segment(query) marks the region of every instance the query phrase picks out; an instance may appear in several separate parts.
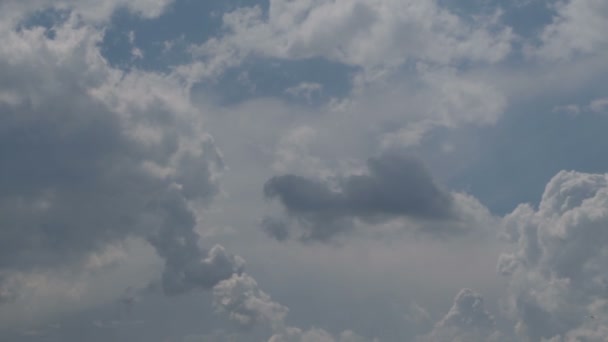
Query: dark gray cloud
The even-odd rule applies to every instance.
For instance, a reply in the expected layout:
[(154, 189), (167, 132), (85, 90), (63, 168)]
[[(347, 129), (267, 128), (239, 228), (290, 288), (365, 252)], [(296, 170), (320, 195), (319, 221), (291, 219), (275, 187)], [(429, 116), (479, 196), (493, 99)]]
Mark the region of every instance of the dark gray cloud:
[(0, 274), (9, 279), (11, 272), (27, 272), (57, 268), (84, 267), (88, 256), (129, 237), (148, 239), (165, 262), (163, 286), (166, 293), (180, 293), (197, 287), (209, 288), (242, 268), (242, 259), (227, 254), (219, 245), (208, 251), (198, 247), (199, 235), (194, 231), (198, 220), (192, 205), (212, 201), (219, 188), (217, 174), (223, 167), (222, 159), (212, 140), (198, 129), (188, 98), (180, 93), (179, 86), (160, 74), (126, 73), (111, 68), (97, 52), (98, 32), (70, 21), (56, 25), (54, 38), (49, 40), (41, 29), (0, 30), (0, 38), (15, 47), (0, 50), (0, 72), (8, 76), (0, 82), (0, 239)]
[(284, 241), (288, 239), (290, 235), (289, 228), (289, 223), (284, 220), (276, 218), (270, 217), (266, 217), (262, 220), (261, 225), (265, 232), (279, 241)]
[[(265, 198), (280, 200), (289, 216), (305, 226), (304, 238), (317, 239), (326, 239), (351, 227), (349, 221), (356, 218), (368, 221), (374, 221), (392, 217), (408, 217), (425, 220), (438, 220), (450, 218), (453, 214), (452, 196), (438, 186), (420, 160), (399, 154), (392, 153), (369, 159), (367, 163), (368, 173), (361, 175), (353, 175), (339, 179), (334, 190), (330, 183), (291, 174), (274, 177), (267, 181), (264, 187)], [(278, 219), (265, 219), (263, 225), (266, 231), (279, 240), (287, 238), (287, 227)]]

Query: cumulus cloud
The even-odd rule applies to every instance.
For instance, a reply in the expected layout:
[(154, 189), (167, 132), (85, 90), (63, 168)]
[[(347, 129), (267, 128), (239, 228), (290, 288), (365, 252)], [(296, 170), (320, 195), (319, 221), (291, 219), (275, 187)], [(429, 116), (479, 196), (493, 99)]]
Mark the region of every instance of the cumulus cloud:
[[(59, 302), (86, 302), (93, 289), (87, 288), (95, 272), (111, 268), (133, 256), (121, 242), (145, 244), (145, 258), (161, 257), (161, 283), (164, 294), (179, 295), (198, 289), (212, 290), (215, 308), (244, 329), (262, 329), (271, 342), (359, 342), (367, 340), (348, 330), (337, 335), (331, 328), (298, 328), (285, 323), (289, 308), (273, 300), (243, 269), (244, 259), (227, 252), (221, 245), (203, 248), (198, 231), (202, 211), (219, 193), (224, 158), (201, 121), (201, 112), (190, 101), (191, 86), (203, 76), (215, 76), (251, 57), (286, 60), (322, 58), (354, 67), (352, 98), (332, 100), (343, 112), (324, 112), (276, 122), (279, 147), (267, 163), (276, 175), (264, 184), (264, 196), (281, 204), (285, 215), (265, 218), (261, 225), (275, 239), (327, 240), (343, 232), (370, 225), (407, 227), (411, 231), (452, 232), (495, 224), (489, 211), (472, 196), (442, 190), (419, 160), (390, 152), (368, 160), (362, 169), (336, 175), (324, 161), (345, 151), (320, 154), (313, 150), (331, 145), (337, 132), (349, 131), (339, 143), (364, 155), (376, 147), (386, 149), (421, 144), (429, 130), (438, 127), (452, 128), (463, 123), (494, 124), (507, 105), (507, 98), (475, 67), (501, 62), (510, 54), (514, 35), (496, 16), (465, 18), (435, 1), (365, 0), (270, 0), (267, 13), (260, 6), (242, 7), (223, 15), (221, 35), (191, 49), (196, 62), (167, 73), (113, 68), (99, 51), (105, 30), (117, 8), (147, 19), (161, 16), (173, 0), (0, 0), (0, 113), (0, 303), (5, 324), (12, 308), (54, 306)], [(607, 243), (608, 176), (561, 171), (548, 185), (538, 208), (523, 204), (502, 221), (512, 249), (501, 256), (498, 269), (510, 283), (506, 306), (517, 323), (518, 340), (565, 342), (605, 340), (608, 305)], [(579, 54), (591, 54), (606, 47), (607, 6), (599, 0), (569, 0), (555, 5), (556, 16), (541, 34), (539, 46), (529, 50), (544, 59), (564, 60)], [(496, 341), (504, 339), (478, 293), (463, 289), (448, 312), (421, 341)], [(332, 87), (306, 80), (297, 80), (281, 94), (313, 102)], [(599, 98), (587, 104), (555, 108), (574, 113), (607, 111), (607, 99)], [(27, 18), (49, 11), (58, 16), (49, 29)], [(238, 339), (237, 334), (192, 335), (190, 340)], [(423, 309), (416, 309), (410, 317), (427, 325), (431, 316)], [(137, 299), (128, 291), (120, 300), (127, 310)], [(131, 34), (129, 38), (134, 59), (143, 57)], [(99, 320), (99, 327), (113, 327), (112, 321)], [(248, 85), (247, 71), (238, 80)], [(287, 102), (280, 110), (292, 114)], [(362, 88), (382, 78), (374, 87)], [(41, 305), (42, 297), (54, 299)]]
[(267, 329), (272, 335), (267, 342), (362, 342), (369, 341), (350, 331), (344, 331), (337, 338), (325, 330), (316, 328), (305, 330), (287, 325), (285, 321), (288, 312), (288, 308), (276, 302), (266, 293), (260, 289), (255, 279), (246, 274), (235, 275), (219, 283), (213, 288), (214, 304), (219, 312), (227, 314), (229, 318), (244, 328), (260, 328)]
[(502, 335), (496, 331), (494, 317), (485, 309), (483, 297), (479, 294), (469, 289), (462, 289), (455, 299), (453, 305), (447, 314), (440, 321), (436, 323), (432, 331), (428, 334), (418, 338), (418, 342), (475, 342), (506, 341)]
[(603, 341), (608, 306), (605, 299), (608, 294), (608, 275), (605, 266), (608, 261), (608, 252), (606, 248), (608, 219), (608, 174), (589, 174), (571, 171), (560, 171), (547, 185), (537, 210), (528, 204), (521, 205), (504, 218), (505, 235), (513, 244), (512, 251), (502, 254), (499, 264), (499, 270), (509, 281), (509, 291), (508, 305), (511, 314), (517, 321), (517, 331), (522, 339), (532, 341), (544, 339), (555, 341), (574, 341), (585, 336), (588, 341)]
[(293, 59), (321, 57), (370, 70), (399, 66), (409, 60), (421, 60), (444, 64), (465, 60), (492, 63), (502, 60), (510, 51), (513, 36), (510, 29), (500, 25), (498, 18), (494, 16), (479, 20), (474, 26), (434, 1), (410, 1), (388, 0), (360, 1), (299, 1), (271, 0), (266, 14), (259, 6), (240, 8), (223, 16), (223, 22), (227, 33), (219, 38), (213, 39), (194, 49), (195, 53), (206, 58), (207, 68), (224, 67), (252, 55)]
[(228, 314), (229, 318), (241, 325), (245, 327), (250, 327), (258, 325), (270, 326), (274, 329), (281, 329), (288, 311), (286, 307), (273, 301), (269, 295), (259, 289), (257, 282), (253, 278), (246, 274), (240, 275), (233, 275), (232, 277), (221, 282), (214, 287), (213, 291), (215, 307), (221, 312)]
[(558, 2), (554, 5), (555, 13), (551, 24), (545, 27), (540, 36), (540, 45), (529, 50), (533, 54), (548, 60), (565, 60), (580, 54), (589, 54), (603, 50), (607, 47), (608, 39), (604, 33), (608, 30), (608, 4), (601, 0), (572, 0)]
[[(0, 165), (0, 273), (4, 274), (70, 267), (87, 267), (91, 255), (114, 243), (133, 237), (149, 240), (166, 263), (163, 285), (167, 292), (175, 293), (193, 287), (209, 288), (242, 268), (242, 259), (228, 255), (220, 246), (207, 251), (198, 247), (196, 206), (210, 201), (219, 190), (218, 176), (223, 168), (222, 159), (210, 136), (203, 131), (197, 110), (191, 104), (183, 82), (168, 75), (137, 71), (127, 72), (111, 68), (98, 51), (103, 31), (85, 23), (77, 12), (84, 3), (56, 2), (57, 6), (73, 10), (66, 20), (56, 23), (52, 39), (43, 28), (0, 27), (0, 36), (5, 47), (0, 50), (0, 70), (4, 76), (0, 84), (0, 111)], [(141, 11), (164, 6), (165, 1), (136, 1), (128, 5)], [(106, 6), (115, 7), (113, 2), (102, 2)], [(1, 6), (11, 6), (12, 2), (2, 2)]]
[[(356, 218), (371, 221), (388, 217), (409, 217), (434, 220), (447, 219), (453, 215), (452, 208), (453, 200), (452, 195), (439, 187), (419, 160), (397, 154), (385, 154), (380, 157), (368, 159), (366, 174), (348, 176), (338, 180), (335, 187), (327, 182), (311, 179), (291, 174), (274, 177), (267, 181), (264, 187), (264, 193), (267, 198), (279, 200), (285, 208), (289, 216), (301, 222), (305, 230), (303, 238), (310, 239), (326, 239), (350, 227), (349, 220)], [(277, 220), (267, 219), (264, 224), (268, 232), (279, 238), (284, 238), (285, 231)]]

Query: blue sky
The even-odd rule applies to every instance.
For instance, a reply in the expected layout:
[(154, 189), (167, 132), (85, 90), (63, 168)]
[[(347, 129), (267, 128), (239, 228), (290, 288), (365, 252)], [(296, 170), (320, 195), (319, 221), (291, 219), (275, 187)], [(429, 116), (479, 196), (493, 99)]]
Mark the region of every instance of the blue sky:
[(270, 342), (455, 341), (605, 341), (608, 334), (607, 306), (608, 172), (606, 128), (608, 124), (608, 3), (602, 0), (520, 0), (505, 4), (497, 1), (311, 0), (227, 1), (166, 0), (6, 0), (0, 2), (0, 196), (0, 341), (266, 341)]

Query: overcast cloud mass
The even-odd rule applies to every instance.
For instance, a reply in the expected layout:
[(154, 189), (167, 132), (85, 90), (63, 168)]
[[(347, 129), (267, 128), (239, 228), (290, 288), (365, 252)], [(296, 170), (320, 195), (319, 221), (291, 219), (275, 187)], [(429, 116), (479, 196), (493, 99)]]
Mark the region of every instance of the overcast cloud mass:
[(382, 342), (386, 341), (441, 342), (603, 342), (608, 340), (608, 143), (608, 2), (601, 0), (458, 1), (420, 0), (207, 0), (0, 0), (0, 299), (0, 340), (20, 342), (140, 341), (151, 342)]

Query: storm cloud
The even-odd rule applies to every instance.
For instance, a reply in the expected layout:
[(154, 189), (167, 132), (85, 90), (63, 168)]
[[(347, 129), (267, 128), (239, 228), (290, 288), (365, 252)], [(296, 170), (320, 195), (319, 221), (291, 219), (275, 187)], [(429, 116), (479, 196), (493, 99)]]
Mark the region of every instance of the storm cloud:
[[(267, 181), (264, 187), (265, 198), (279, 200), (289, 216), (303, 224), (307, 230), (304, 237), (308, 239), (327, 239), (340, 232), (351, 228), (350, 219), (360, 219), (366, 221), (373, 221), (397, 217), (407, 217), (423, 220), (444, 220), (453, 216), (453, 197), (438, 186), (420, 160), (400, 154), (385, 154), (376, 158), (370, 158), (367, 163), (367, 174), (352, 175), (339, 179), (334, 186), (328, 182), (303, 177), (291, 174), (274, 177)], [(287, 232), (286, 223), (268, 217), (263, 223), (266, 231), (279, 240), (285, 239)]]

